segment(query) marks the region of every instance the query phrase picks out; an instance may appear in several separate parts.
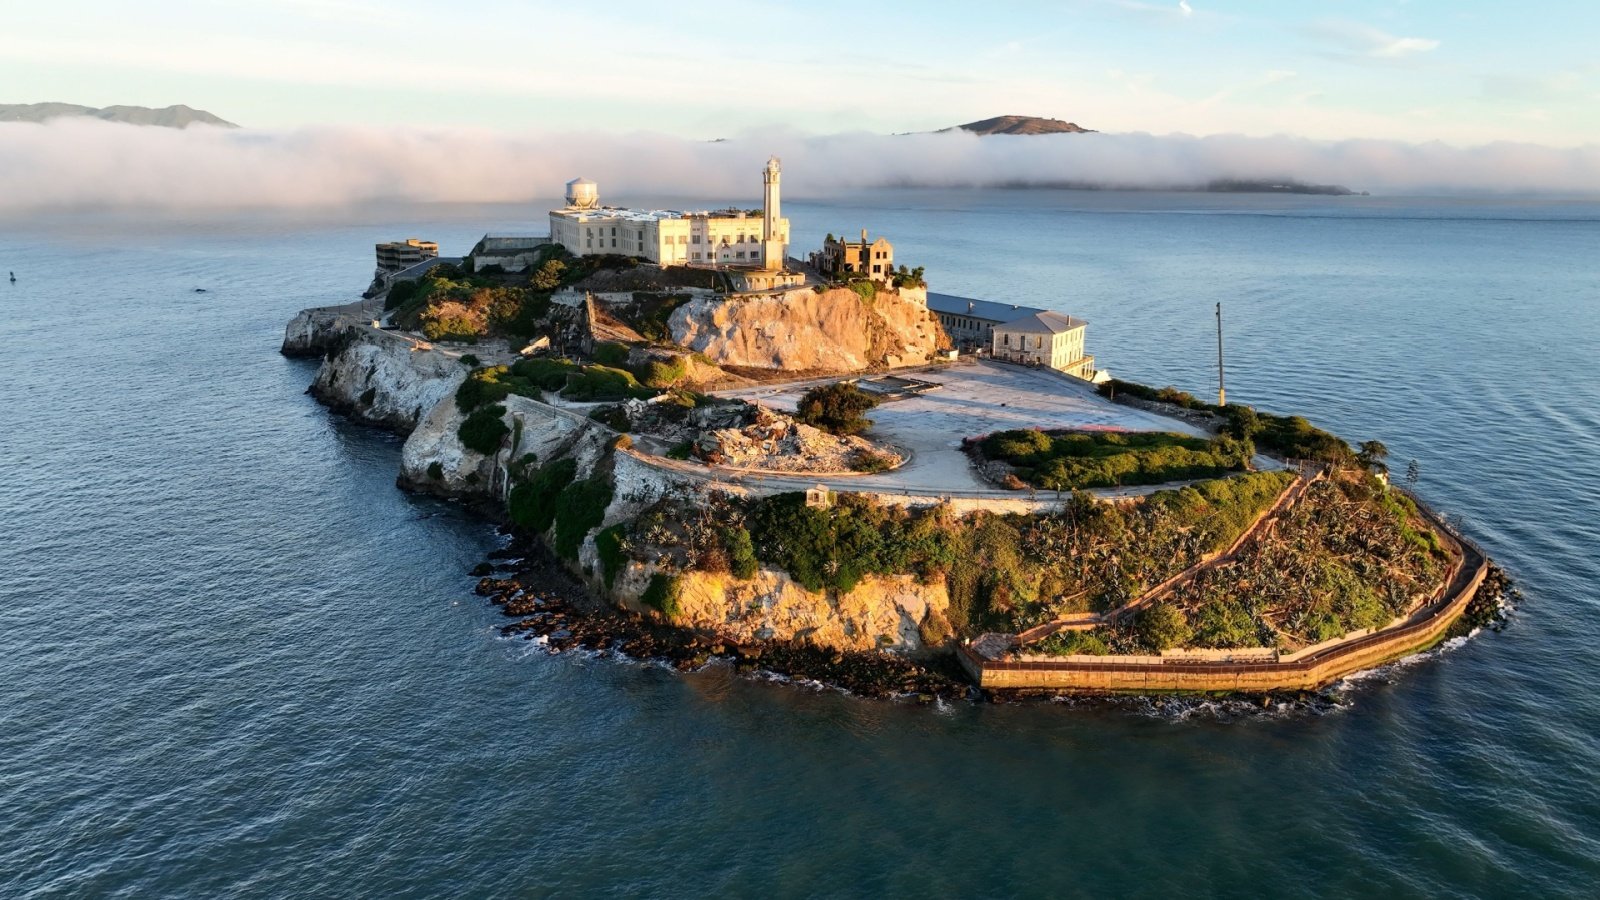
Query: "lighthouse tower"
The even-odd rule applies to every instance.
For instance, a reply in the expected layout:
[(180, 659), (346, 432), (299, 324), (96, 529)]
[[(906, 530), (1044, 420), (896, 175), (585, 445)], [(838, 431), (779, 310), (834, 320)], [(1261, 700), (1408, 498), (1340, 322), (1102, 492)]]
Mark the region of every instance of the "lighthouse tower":
[(776, 156), (769, 158), (764, 170), (764, 192), (762, 246), (763, 269), (767, 271), (780, 271), (785, 267), (786, 246), (780, 225), (781, 216), (780, 201), (780, 162)]

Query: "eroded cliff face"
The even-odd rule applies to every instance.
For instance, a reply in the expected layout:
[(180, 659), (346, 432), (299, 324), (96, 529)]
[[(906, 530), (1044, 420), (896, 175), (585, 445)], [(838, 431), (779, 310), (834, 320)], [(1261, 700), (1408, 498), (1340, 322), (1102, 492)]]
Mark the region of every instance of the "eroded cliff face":
[(361, 306), (359, 303), (341, 307), (314, 308), (303, 310), (294, 317), (286, 327), (284, 340), (279, 351), (287, 356), (300, 357), (320, 356), (335, 349), (345, 330), (357, 322)]
[(905, 288), (895, 291), (879, 290), (872, 300), (864, 300), (852, 290), (837, 287), (823, 292), (802, 288), (771, 296), (696, 297), (673, 312), (668, 324), (675, 342), (702, 354), (718, 365), (755, 368), (832, 371), (848, 371), (919, 364), (930, 360), (946, 339), (934, 316), (927, 310), (925, 289)]
[[(914, 655), (928, 649), (926, 635), (947, 635), (949, 598), (943, 581), (923, 585), (912, 576), (868, 576), (848, 592), (810, 592), (782, 572), (763, 568), (746, 581), (725, 573), (691, 571), (678, 574), (677, 610), (669, 619), (676, 626), (707, 632), (741, 644), (770, 640), (796, 642), (839, 651), (889, 651)], [(658, 614), (638, 602), (654, 574), (652, 566), (635, 562), (617, 576), (610, 593), (616, 603), (644, 614)]]
[(309, 391), (322, 402), (361, 421), (390, 428), (408, 435), (441, 400), (451, 397), (470, 371), (457, 356), (433, 349), (423, 349), (427, 345), (398, 335), (363, 327), (345, 329), (340, 347), (324, 361)]

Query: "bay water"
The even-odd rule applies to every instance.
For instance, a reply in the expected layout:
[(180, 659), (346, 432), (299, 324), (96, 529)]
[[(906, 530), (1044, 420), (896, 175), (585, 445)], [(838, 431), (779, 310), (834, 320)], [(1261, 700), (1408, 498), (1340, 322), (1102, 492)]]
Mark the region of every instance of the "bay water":
[(484, 230), (544, 232), (539, 205), (163, 217), (74, 212), (0, 221), (0, 326), (0, 896), (12, 897), (427, 896), (1593, 896), (1600, 891), (1600, 375), (1600, 204), (1533, 200), (900, 190), (788, 203), (798, 250), (866, 226), (894, 241), (898, 262), (925, 266), (933, 290), (1053, 308), (1089, 320), (1088, 347), (1114, 375), (1204, 393), (1215, 390), (1215, 302), (1223, 302), (1229, 400), (1307, 417), (1353, 440), (1383, 439), (1398, 473), (1417, 460), (1420, 494), (1455, 516), (1515, 577), (1523, 595), (1508, 628), (1348, 681), (1317, 702), (1256, 710), (1216, 703), (950, 705), (868, 702), (813, 688), (587, 656), (551, 656), (496, 631), (506, 620), (473, 593), (467, 571), (499, 543), (492, 528), (456, 507), (396, 490), (399, 439), (334, 416), (303, 394), (317, 363), (279, 356), (283, 324), (302, 307), (351, 301), (370, 278), (373, 242), (416, 235), (462, 253)]

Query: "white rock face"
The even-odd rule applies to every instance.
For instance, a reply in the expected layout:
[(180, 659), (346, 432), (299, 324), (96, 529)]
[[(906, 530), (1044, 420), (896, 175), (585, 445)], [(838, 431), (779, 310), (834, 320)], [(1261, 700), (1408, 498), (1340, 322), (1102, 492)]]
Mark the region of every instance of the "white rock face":
[(318, 356), (332, 348), (343, 331), (356, 322), (355, 315), (359, 312), (360, 304), (352, 304), (348, 306), (304, 309), (294, 317), (286, 327), (284, 340), (280, 352), (289, 356)]
[(819, 293), (808, 287), (774, 295), (743, 297), (697, 297), (675, 310), (668, 322), (674, 341), (720, 365), (797, 370), (856, 371), (870, 367), (911, 365), (929, 361), (941, 343), (944, 333), (926, 306), (925, 290), (880, 291), (868, 302), (849, 289), (834, 289)]
[(410, 433), (441, 400), (451, 398), (470, 370), (457, 359), (434, 350), (417, 349), (424, 345), (404, 337), (364, 327), (350, 328), (347, 344), (320, 368), (310, 391), (323, 402), (362, 421), (388, 426), (402, 433)]

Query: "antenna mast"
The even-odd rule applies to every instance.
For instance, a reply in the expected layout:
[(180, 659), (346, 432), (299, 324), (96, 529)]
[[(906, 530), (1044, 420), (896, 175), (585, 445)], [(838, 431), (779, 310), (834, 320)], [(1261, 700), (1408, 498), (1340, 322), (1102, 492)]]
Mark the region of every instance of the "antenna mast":
[(1222, 317), (1221, 303), (1217, 301), (1216, 308), (1217, 329), (1218, 369), (1218, 405), (1226, 407), (1224, 372)]

